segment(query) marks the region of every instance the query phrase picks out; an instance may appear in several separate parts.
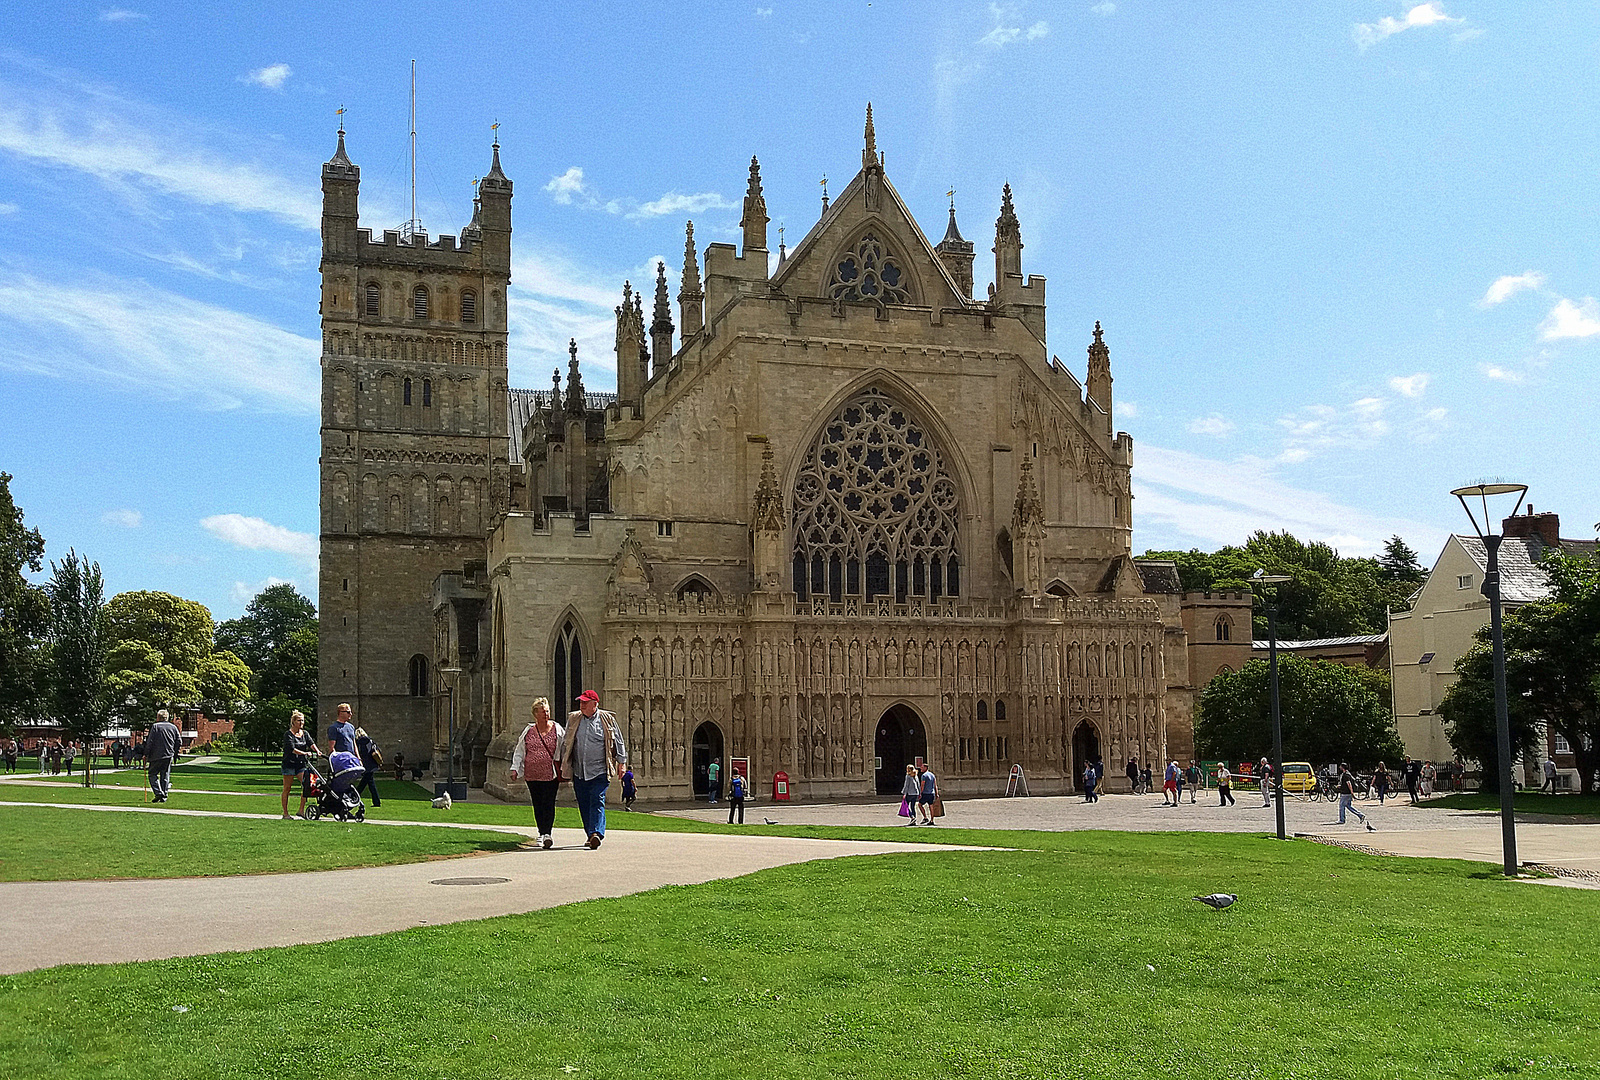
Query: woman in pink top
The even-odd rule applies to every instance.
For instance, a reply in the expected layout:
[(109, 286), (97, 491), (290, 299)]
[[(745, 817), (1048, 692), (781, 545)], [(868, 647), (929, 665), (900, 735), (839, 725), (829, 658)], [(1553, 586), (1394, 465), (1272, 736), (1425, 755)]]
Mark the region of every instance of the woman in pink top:
[(551, 849), (556, 797), (560, 780), (559, 770), (564, 729), (550, 719), (548, 700), (540, 697), (531, 705), (534, 721), (523, 730), (514, 747), (510, 771), (511, 779), (523, 779), (528, 787), (535, 815), (540, 844), (543, 849)]

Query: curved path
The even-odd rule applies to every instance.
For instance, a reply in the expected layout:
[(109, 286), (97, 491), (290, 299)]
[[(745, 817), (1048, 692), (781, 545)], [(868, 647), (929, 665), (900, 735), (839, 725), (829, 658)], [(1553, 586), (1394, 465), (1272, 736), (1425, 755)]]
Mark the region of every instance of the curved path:
[[(931, 845), (788, 838), (757, 834), (694, 834), (611, 830), (600, 850), (588, 850), (581, 831), (557, 829), (553, 848), (372, 868), (311, 873), (145, 880), (0, 883), (0, 911), (37, 913), (24, 932), (0, 935), (0, 975), (70, 963), (103, 963), (156, 959), (317, 942), (531, 911), (586, 899), (622, 896), (672, 884), (694, 884), (807, 861), (850, 856), (955, 850)], [(134, 807), (82, 806), (101, 811), (277, 819), (277, 815), (227, 814)], [(387, 824), (497, 831), (530, 835), (530, 828), (473, 824), (396, 822)], [(438, 885), (451, 878), (502, 878), (494, 884)]]

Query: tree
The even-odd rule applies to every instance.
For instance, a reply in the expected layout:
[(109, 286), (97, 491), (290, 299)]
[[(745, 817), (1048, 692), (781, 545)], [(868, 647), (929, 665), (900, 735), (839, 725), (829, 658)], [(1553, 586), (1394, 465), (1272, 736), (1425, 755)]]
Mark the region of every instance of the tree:
[[(261, 752), (265, 755), (282, 747), (285, 734), (288, 730), (290, 713), (298, 707), (296, 703), (285, 695), (279, 694), (267, 699), (258, 699), (240, 717), (234, 729), (241, 745), (247, 749)], [(308, 722), (307, 730), (315, 737), (315, 730)]]
[(266, 698), (281, 694), (295, 702), (311, 720), (316, 714), (318, 683), (318, 625), (313, 619), (296, 628), (277, 648), (260, 673), (257, 683), (257, 695)]
[(208, 609), (202, 604), (167, 593), (151, 591), (133, 591), (117, 594), (107, 606), (108, 628), (113, 642), (143, 641), (156, 649), (168, 665), (192, 674), (213, 649), (214, 623)]
[(38, 530), (25, 527), (23, 512), (15, 506), (9, 488), (11, 474), (0, 472), (0, 732), (37, 714), (45, 706), (48, 693), (48, 669), (44, 653), (50, 632), (50, 608), (47, 590), (27, 580), (23, 571), (41, 572), (44, 542)]
[(200, 699), (200, 687), (195, 675), (166, 663), (160, 651), (142, 639), (112, 644), (107, 657), (108, 679), (112, 700), (122, 705), (131, 727), (142, 729), (149, 726), (157, 710), (173, 704), (194, 704)]
[[(52, 563), (52, 575), (49, 585), (52, 613), (51, 629), (55, 713), (68, 738), (90, 744), (100, 738), (106, 726), (108, 700), (106, 670), (106, 608), (100, 564), (90, 564), (73, 550), (60, 564)], [(85, 785), (92, 784), (92, 771), (86, 758), (84, 776)]]
[[(1500, 776), (1494, 692), (1491, 629), (1486, 625), (1476, 633), (1477, 642), (1455, 663), (1456, 679), (1441, 698), (1437, 710), (1452, 748), (1463, 761), (1476, 761), (1481, 767), (1481, 790), (1498, 793)], [(1513, 756), (1535, 752), (1539, 742), (1537, 725), (1522, 695), (1508, 692), (1508, 714)], [(1511, 684), (1508, 665), (1508, 691)]]
[(1390, 581), (1418, 585), (1424, 581), (1426, 574), (1420, 565), (1417, 552), (1409, 547), (1399, 535), (1394, 535), (1384, 544), (1384, 552), (1377, 560), (1384, 579)]
[[(1380, 760), (1397, 760), (1405, 755), (1390, 712), (1363, 674), (1345, 665), (1290, 656), (1279, 656), (1280, 712), (1286, 760), (1305, 760), (1317, 765), (1343, 761), (1366, 769)], [(1204, 755), (1235, 761), (1254, 760), (1272, 748), (1269, 661), (1254, 658), (1236, 672), (1224, 672), (1211, 679), (1200, 695), (1195, 725), (1196, 748)]]
[(214, 625), (209, 609), (197, 602), (161, 592), (127, 592), (114, 597), (106, 609), (112, 642), (108, 663), (114, 700), (125, 704), (132, 697), (130, 724), (136, 727), (148, 726), (155, 711), (167, 705), (199, 705), (215, 711), (234, 711), (250, 698), (253, 673), (243, 659), (229, 649), (214, 649)]
[(223, 649), (216, 651), (201, 661), (196, 676), (198, 699), (209, 711), (233, 714), (251, 697), (250, 683), (252, 672), (242, 659), (230, 650)]
[(274, 657), (295, 631), (315, 623), (316, 611), (314, 604), (288, 583), (278, 583), (265, 588), (252, 599), (241, 617), (223, 622), (217, 629), (216, 647), (231, 649), (258, 675), (264, 673)]

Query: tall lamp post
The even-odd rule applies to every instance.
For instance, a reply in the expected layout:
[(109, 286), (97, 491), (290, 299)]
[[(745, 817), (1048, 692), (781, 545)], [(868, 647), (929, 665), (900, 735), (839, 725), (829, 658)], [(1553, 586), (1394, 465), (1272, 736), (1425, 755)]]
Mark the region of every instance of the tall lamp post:
[[(1272, 777), (1276, 807), (1276, 835), (1279, 840), (1286, 840), (1285, 811), (1282, 778), (1282, 761), (1283, 755), (1275, 623), (1276, 609), (1276, 594), (1270, 600), (1263, 594), (1269, 627), (1270, 706), (1273, 735)], [(1287, 575), (1267, 575), (1264, 569), (1258, 569), (1249, 580), (1252, 585), (1275, 585), (1293, 580)]]
[(442, 790), (436, 783), (436, 796), (448, 793), (452, 799), (465, 799), (466, 791), (457, 792), (454, 777), (454, 722), (455, 718), (454, 693), (456, 680), (463, 669), (455, 666), (448, 666), (439, 668), (440, 675), (448, 677), (447, 692), (448, 696), (447, 715), (448, 730), (447, 741), (447, 780)]
[[(1514, 812), (1514, 788), (1504, 649), (1502, 634), (1502, 608), (1498, 551), (1504, 536), (1491, 532), (1493, 521), (1489, 514), (1487, 499), (1492, 496), (1516, 495), (1516, 502), (1507, 517), (1516, 515), (1527, 492), (1526, 485), (1507, 483), (1486, 483), (1454, 489), (1451, 493), (1460, 501), (1487, 552), (1487, 566), (1481, 592), (1490, 601), (1497, 738), (1504, 870), (1505, 876), (1517, 876), (1519, 867), (1516, 851)], [(1482, 512), (1482, 525), (1468, 499), (1478, 499)]]

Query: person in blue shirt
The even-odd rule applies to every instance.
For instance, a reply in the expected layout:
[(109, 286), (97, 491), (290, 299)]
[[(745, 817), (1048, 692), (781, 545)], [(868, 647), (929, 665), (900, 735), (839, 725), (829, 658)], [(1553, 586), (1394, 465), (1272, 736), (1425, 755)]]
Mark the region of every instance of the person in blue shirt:
[(737, 811), (738, 824), (742, 825), (744, 821), (744, 807), (747, 791), (747, 781), (745, 776), (738, 772), (733, 772), (730, 782), (728, 794), (729, 798), (729, 813), (728, 824), (734, 824), (735, 815)]
[(348, 703), (342, 703), (337, 706), (337, 714), (335, 722), (329, 726), (327, 734), (328, 740), (329, 754), (342, 751), (352, 753), (356, 753), (356, 730), (352, 722), (352, 709)]

